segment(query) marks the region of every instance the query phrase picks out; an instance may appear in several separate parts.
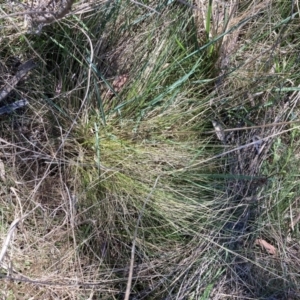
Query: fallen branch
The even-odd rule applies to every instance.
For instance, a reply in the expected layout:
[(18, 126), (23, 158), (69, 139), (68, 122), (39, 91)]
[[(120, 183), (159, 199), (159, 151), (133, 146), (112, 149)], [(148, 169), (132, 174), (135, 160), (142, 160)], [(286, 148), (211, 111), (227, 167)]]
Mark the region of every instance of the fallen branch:
[(32, 59), (26, 62), (19, 67), (17, 72), (16, 75), (9, 80), (7, 82), (3, 88), (3, 89), (0, 90), (0, 102), (4, 100), (8, 95), (16, 86), (21, 79), (31, 70), (36, 66)]
[(66, 4), (62, 8), (55, 12), (53, 11), (48, 11), (42, 10), (44, 11), (39, 11), (37, 10), (35, 14), (31, 15), (31, 18), (35, 25), (39, 25), (40, 24), (42, 25), (49, 24), (60, 19), (61, 19), (70, 12), (75, 1), (76, 0), (66, 0)]

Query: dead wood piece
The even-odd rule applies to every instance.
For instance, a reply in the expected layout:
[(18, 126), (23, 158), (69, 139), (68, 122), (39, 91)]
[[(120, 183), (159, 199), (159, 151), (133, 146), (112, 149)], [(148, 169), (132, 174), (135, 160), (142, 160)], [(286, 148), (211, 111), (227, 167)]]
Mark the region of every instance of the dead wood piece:
[(8, 95), (16, 86), (21, 79), (31, 70), (35, 67), (35, 62), (34, 64), (33, 60), (30, 60), (26, 62), (19, 67), (17, 72), (15, 76), (14, 76), (9, 80), (7, 82), (4, 87), (0, 90), (0, 102), (4, 100)]
[(43, 25), (50, 24), (56, 21), (57, 20), (61, 19), (65, 16), (71, 11), (73, 3), (76, 1), (74, 0), (65, 0), (65, 5), (56, 11), (45, 10), (41, 10), (37, 8), (36, 13), (37, 14), (32, 14), (31, 17), (32, 20), (35, 25)]

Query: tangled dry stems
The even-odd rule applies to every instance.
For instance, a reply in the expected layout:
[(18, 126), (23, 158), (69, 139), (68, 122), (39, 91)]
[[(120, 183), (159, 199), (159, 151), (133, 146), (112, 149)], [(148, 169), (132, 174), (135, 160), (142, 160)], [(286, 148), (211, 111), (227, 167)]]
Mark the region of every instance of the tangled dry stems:
[[(60, 64), (60, 70), (49, 75), (47, 71), (31, 74), (49, 81), (36, 80), (36, 88), (29, 94), (33, 104), (26, 113), (2, 122), (1, 159), (5, 157), (6, 181), (1, 187), (2, 223), (2, 237), (7, 236), (8, 226), (20, 218), (19, 224), (10, 240), (2, 266), (5, 279), (2, 290), (5, 295), (40, 297), (52, 299), (75, 299), (84, 298), (123, 299), (127, 284), (131, 283), (131, 299), (183, 299), (199, 297), (206, 294), (213, 299), (256, 298), (260, 296), (297, 299), (297, 272), (299, 264), (299, 249), (294, 238), (289, 239), (286, 249), (281, 226), (260, 219), (270, 219), (271, 209), (280, 198), (274, 199), (272, 189), (280, 191), (281, 187), (275, 185), (269, 189), (272, 182), (265, 178), (264, 162), (272, 160), (273, 138), (289, 128), (292, 132), (292, 123), (274, 127), (263, 127), (237, 132), (231, 145), (216, 145), (215, 137), (204, 133), (211, 130), (210, 119), (215, 116), (229, 128), (239, 126), (241, 117), (258, 125), (284, 121), (292, 114), (298, 100), (298, 93), (291, 93), (287, 103), (271, 90), (280, 79), (267, 80), (261, 91), (257, 85), (257, 79), (264, 80), (270, 69), (261, 71), (261, 67), (250, 46), (239, 56), (231, 56), (223, 68), (236, 71), (222, 77), (222, 81), (211, 90), (192, 87), (187, 91), (180, 91), (172, 104), (148, 109), (147, 102), (158, 95), (149, 94), (147, 81), (155, 80), (162, 88), (174, 80), (173, 70), (178, 66), (164, 54), (164, 48), (154, 43), (149, 48), (149, 53), (143, 54), (142, 34), (128, 43), (122, 38), (105, 51), (105, 42), (89, 40), (95, 45), (95, 57), (99, 58), (98, 67), (107, 66), (99, 84), (105, 92), (108, 88), (104, 79), (116, 76), (110, 65), (113, 61), (121, 75), (132, 69), (130, 76), (136, 76), (121, 93), (104, 103), (106, 127), (95, 103), (90, 102), (74, 124), (71, 116), (81, 105), (80, 100), (85, 94), (87, 69), (67, 65), (78, 53), (72, 51), (72, 58)], [(43, 98), (44, 90), (51, 91), (65, 71), (68, 75), (64, 81), (64, 91), (52, 97), (51, 106), (39, 101), (37, 95)], [(241, 144), (250, 143), (254, 135), (269, 139), (259, 157), (252, 146), (236, 150)], [(272, 256), (263, 249), (253, 246), (257, 236), (277, 246), (280, 257)], [(135, 105), (124, 105), (121, 118), (114, 109), (123, 103), (120, 95), (143, 95)], [(135, 75), (141, 64), (135, 64), (132, 44), (140, 50), (140, 60), (150, 62), (141, 75)], [(242, 114), (243, 108), (251, 109), (254, 100), (250, 96), (259, 94), (255, 99), (263, 108), (253, 109), (252, 113)], [(241, 40), (250, 32), (254, 23), (248, 23), (238, 35)], [(252, 4), (251, 9), (256, 16), (265, 11), (265, 6)], [(241, 57), (249, 57), (246, 69), (238, 67)], [(268, 61), (270, 53), (262, 49), (259, 61)], [(207, 175), (219, 175), (220, 166), (225, 175), (222, 180)], [(273, 93), (277, 103), (265, 108)], [(61, 97), (72, 104), (61, 105), (55, 100)], [(91, 84), (87, 92), (96, 94), (97, 85)], [(162, 80), (160, 74), (170, 67), (172, 71)], [(200, 90), (206, 95), (200, 104), (198, 97)], [(145, 109), (144, 119), (137, 118), (139, 111)], [(163, 34), (162, 44), (167, 46), (168, 36)], [(71, 79), (72, 70), (77, 75), (75, 84)], [(230, 27), (241, 20), (232, 18)], [(227, 111), (238, 113), (229, 119)], [(281, 138), (290, 139), (289, 130)], [(109, 40), (109, 27), (104, 39)], [(156, 40), (163, 33), (158, 29)], [(155, 66), (155, 58), (160, 58), (159, 63)], [(257, 43), (262, 48), (269, 46)], [(119, 59), (121, 51), (125, 55)]]

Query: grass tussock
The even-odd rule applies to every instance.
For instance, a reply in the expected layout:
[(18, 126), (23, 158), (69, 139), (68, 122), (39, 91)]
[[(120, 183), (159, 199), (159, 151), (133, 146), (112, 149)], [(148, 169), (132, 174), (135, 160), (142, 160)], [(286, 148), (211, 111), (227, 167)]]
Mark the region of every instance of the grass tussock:
[(24, 97), (30, 102), (27, 107), (1, 116), (0, 188), (1, 238), (3, 245), (0, 253), (1, 273), (1, 298), (10, 299), (299, 299), (299, 191), (298, 56), (298, 3), (282, 1), (208, 2), (168, 2), (152, 1), (147, 3), (115, 2), (74, 3), (73, 13), (55, 23), (45, 26), (38, 35), (21, 26), (22, 18), (8, 5), (1, 8), (2, 43), (0, 47), (1, 87), (15, 74), (21, 62), (34, 58), (37, 65), (2, 102), (4, 106)]

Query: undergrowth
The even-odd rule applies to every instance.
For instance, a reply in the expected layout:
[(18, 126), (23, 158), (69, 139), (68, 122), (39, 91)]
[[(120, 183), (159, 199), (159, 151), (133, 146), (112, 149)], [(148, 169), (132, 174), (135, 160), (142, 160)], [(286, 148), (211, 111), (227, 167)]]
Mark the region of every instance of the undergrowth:
[[(297, 36), (299, 29), (298, 2), (274, 1), (217, 2), (153, 1), (142, 3), (122, 2), (94, 2), (93, 6), (74, 4), (74, 12), (65, 18), (43, 28), (40, 34), (29, 33), (21, 26), (22, 17), (1, 17), (2, 43), (0, 48), (2, 85), (12, 76), (20, 64), (34, 57), (37, 66), (6, 99), (8, 103), (25, 97), (30, 102), (27, 108), (1, 116), (1, 141), (0, 166), (1, 194), (0, 201), (1, 221), (0, 234), (3, 244), (1, 255), (1, 298), (6, 299), (289, 299), (299, 299), (299, 165), (298, 95), (299, 91)], [(9, 7), (2, 6), (0, 15), (10, 12)]]

